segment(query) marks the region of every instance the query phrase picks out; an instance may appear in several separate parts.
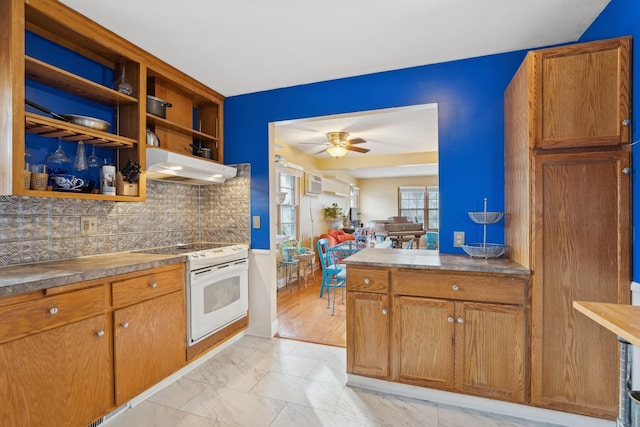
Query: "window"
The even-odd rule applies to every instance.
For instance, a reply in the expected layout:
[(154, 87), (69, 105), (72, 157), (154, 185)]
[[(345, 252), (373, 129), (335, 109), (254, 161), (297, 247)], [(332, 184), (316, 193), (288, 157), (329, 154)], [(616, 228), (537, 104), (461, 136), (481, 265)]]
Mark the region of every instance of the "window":
[(350, 186), (349, 203), (349, 211), (344, 213), (348, 216), (351, 227), (355, 227), (359, 226), (359, 220), (358, 213), (359, 215), (360, 195), (360, 191), (358, 187), (352, 185)]
[(422, 223), (425, 229), (437, 231), (439, 222), (439, 196), (438, 187), (410, 186), (399, 187), (399, 207), (398, 211), (400, 216), (408, 217), (410, 221), (417, 223)]
[(286, 193), (284, 201), (278, 205), (277, 220), (277, 226), (278, 234), (283, 234), (294, 238), (298, 238), (298, 213), (299, 209), (298, 202), (298, 197), (299, 177), (285, 173), (278, 173), (278, 186), (277, 191)]
[(439, 227), (439, 187), (435, 186), (427, 187), (428, 201), (428, 230), (437, 231)]

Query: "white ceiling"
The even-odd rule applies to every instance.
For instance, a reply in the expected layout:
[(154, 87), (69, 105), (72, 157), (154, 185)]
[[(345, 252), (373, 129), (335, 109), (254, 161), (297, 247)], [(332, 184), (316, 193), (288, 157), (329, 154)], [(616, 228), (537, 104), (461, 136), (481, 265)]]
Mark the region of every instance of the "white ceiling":
[(349, 139), (362, 138), (368, 142), (356, 146), (371, 150), (367, 154), (350, 151), (346, 156), (335, 162), (338, 168), (357, 178), (376, 178), (408, 176), (438, 175), (437, 164), (416, 164), (412, 160), (412, 156), (406, 156), (406, 163), (398, 167), (364, 167), (353, 168), (354, 162), (365, 157), (425, 152), (438, 152), (437, 104), (426, 104), (415, 106), (394, 108), (279, 122), (275, 124), (275, 134), (276, 142), (284, 143), (301, 152), (319, 158), (330, 158), (330, 154), (321, 151), (328, 146), (327, 133), (334, 131), (349, 132)]
[(242, 94), (321, 81), (562, 43), (576, 41), (611, 0), (327, 0), (315, 2), (296, 0), (112, 0), (106, 1), (60, 0), (66, 4), (226, 96)]
[[(318, 2), (295, 0), (112, 0), (106, 1), (60, 0), (69, 6), (224, 95), (231, 96), (328, 80), (576, 41), (611, 0), (326, 0)], [(437, 130), (420, 128), (423, 120), (413, 121), (416, 111), (394, 116), (336, 118), (289, 124), (280, 128), (277, 135), (291, 145), (304, 141), (324, 141), (324, 133), (331, 131), (347, 131), (370, 142), (360, 145), (371, 149), (370, 155), (389, 153), (425, 151), (425, 146), (437, 143)], [(425, 166), (406, 166), (402, 168), (387, 168), (384, 173), (394, 175), (422, 175)], [(383, 170), (351, 171), (352, 176), (380, 175)], [(349, 153), (347, 157), (355, 158), (360, 153)], [(305, 148), (304, 152), (312, 152), (316, 147)]]

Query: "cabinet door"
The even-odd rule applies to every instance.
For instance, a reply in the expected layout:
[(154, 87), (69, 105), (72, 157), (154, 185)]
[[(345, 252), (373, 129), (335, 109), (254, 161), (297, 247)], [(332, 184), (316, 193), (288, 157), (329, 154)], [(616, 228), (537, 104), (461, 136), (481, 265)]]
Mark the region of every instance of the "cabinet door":
[(532, 279), (532, 402), (537, 405), (602, 417), (615, 417), (618, 399), (618, 357), (616, 337), (572, 308), (572, 302), (576, 300), (628, 304), (630, 300), (630, 225), (629, 176), (622, 172), (624, 167), (630, 167), (629, 152), (595, 152), (578, 154), (550, 154), (535, 156), (533, 161), (535, 176)]
[(398, 296), (394, 298), (392, 328), (393, 344), (393, 378), (404, 383), (448, 389), (454, 389), (454, 303), (450, 301), (426, 298)]
[(630, 119), (630, 38), (621, 38), (541, 50), (532, 53), (534, 79), (530, 91), (535, 95), (536, 122), (534, 147), (546, 149), (614, 145), (630, 142), (630, 126), (622, 124), (626, 119)]
[(384, 378), (389, 377), (389, 296), (384, 294), (348, 291), (347, 296), (347, 373)]
[(106, 315), (101, 315), (0, 345), (0, 422), (1, 426), (77, 426), (88, 425), (114, 408), (111, 345), (111, 328)]
[(121, 405), (184, 366), (186, 362), (186, 322), (183, 292), (175, 292), (151, 300), (118, 310), (114, 312), (116, 404)]
[(465, 302), (458, 302), (455, 309), (456, 333), (456, 389), (463, 392), (477, 394), (487, 397), (521, 402), (525, 402), (527, 386), (526, 355), (527, 348), (526, 335), (526, 318), (524, 308), (518, 306)]

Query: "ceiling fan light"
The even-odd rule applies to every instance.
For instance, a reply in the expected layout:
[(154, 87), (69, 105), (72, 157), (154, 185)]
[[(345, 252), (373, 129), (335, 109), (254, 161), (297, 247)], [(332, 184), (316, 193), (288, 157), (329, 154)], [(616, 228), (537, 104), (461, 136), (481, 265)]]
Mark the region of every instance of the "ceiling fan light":
[(337, 145), (335, 145), (327, 148), (326, 150), (331, 156), (335, 158), (339, 158), (347, 154), (348, 150), (345, 147)]
[(343, 143), (348, 139), (349, 135), (348, 133), (344, 132), (331, 132), (327, 134), (327, 137), (329, 141), (332, 145), (337, 145)]

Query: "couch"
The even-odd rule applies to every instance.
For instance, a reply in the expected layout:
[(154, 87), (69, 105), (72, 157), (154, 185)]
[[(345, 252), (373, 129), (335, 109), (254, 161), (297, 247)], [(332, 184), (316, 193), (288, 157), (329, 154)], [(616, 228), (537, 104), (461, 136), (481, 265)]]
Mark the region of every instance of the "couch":
[(328, 230), (327, 233), (321, 234), (318, 239), (327, 238), (329, 247), (332, 247), (339, 243), (349, 240), (355, 240), (355, 235), (346, 233), (342, 230)]

